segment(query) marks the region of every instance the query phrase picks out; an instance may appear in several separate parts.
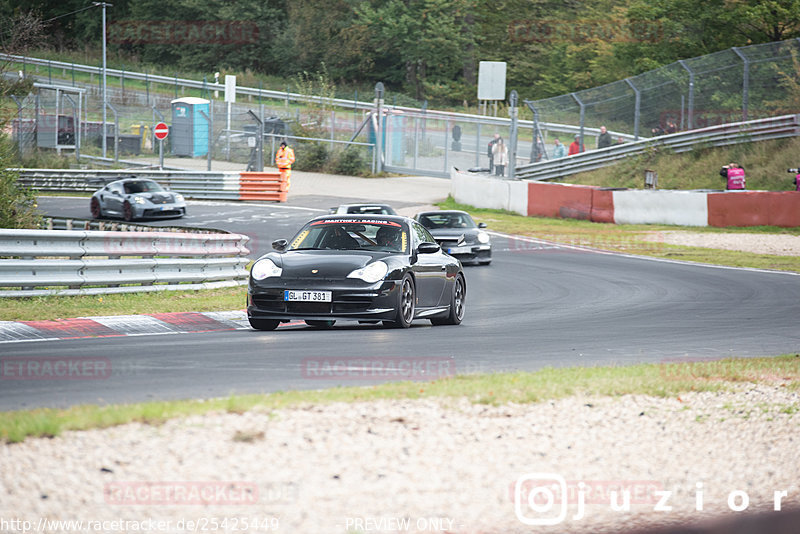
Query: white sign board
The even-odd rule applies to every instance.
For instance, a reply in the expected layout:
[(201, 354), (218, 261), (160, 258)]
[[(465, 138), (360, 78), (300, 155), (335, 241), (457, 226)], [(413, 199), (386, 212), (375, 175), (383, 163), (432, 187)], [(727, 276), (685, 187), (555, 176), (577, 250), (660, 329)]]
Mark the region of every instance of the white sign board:
[(506, 80), (506, 62), (481, 61), (479, 64), (478, 83), (478, 100), (505, 100)]
[(225, 102), (235, 103), (236, 99), (236, 75), (225, 75)]

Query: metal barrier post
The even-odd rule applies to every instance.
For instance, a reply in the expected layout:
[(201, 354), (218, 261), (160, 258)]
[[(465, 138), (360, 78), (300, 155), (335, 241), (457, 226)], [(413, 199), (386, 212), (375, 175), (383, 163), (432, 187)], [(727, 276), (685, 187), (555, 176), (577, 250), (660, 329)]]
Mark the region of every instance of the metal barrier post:
[(694, 129), (693, 122), (694, 100), (695, 79), (695, 75), (694, 73), (684, 60), (679, 60), (678, 62), (689, 74), (689, 91), (688, 106), (687, 129)]
[[(516, 178), (516, 160), (517, 148), (518, 126), (518, 94), (516, 90), (512, 90), (509, 97), (510, 108), (509, 112), (511, 117), (511, 121), (509, 145), (509, 171), (508, 178), (512, 180)], [(538, 146), (538, 138), (534, 138), (533, 142), (535, 146)]]
[(571, 95), (576, 102), (579, 106), (579, 134), (580, 152), (585, 151), (584, 134), (585, 112), (585, 105), (574, 91)]
[[(199, 112), (206, 120), (208, 124), (208, 137), (207, 160), (207, 170), (211, 171), (212, 162), (211, 149), (212, 132), (213, 128), (211, 118), (203, 110), (199, 110)], [(209, 109), (212, 109), (211, 105)]]
[(638, 141), (639, 137), (640, 117), (641, 93), (639, 89), (635, 86), (630, 78), (626, 78), (625, 81), (631, 88), (634, 92), (635, 98), (634, 121), (634, 140)]
[(377, 120), (376, 134), (377, 166), (377, 172), (380, 173), (383, 171), (383, 126), (384, 122), (382, 116), (383, 112), (384, 90), (384, 84), (381, 82), (377, 82), (375, 88), (375, 100)]
[(742, 120), (747, 122), (748, 118), (749, 92), (749, 71), (750, 63), (748, 58), (742, 53), (738, 47), (733, 47), (732, 49), (742, 60), (744, 64), (743, 69), (742, 103)]
[(263, 147), (264, 128), (263, 123), (257, 115), (252, 110), (248, 110), (248, 114), (257, 122), (258, 130), (257, 129), (256, 154), (257, 161), (256, 159), (255, 172), (263, 172), (264, 168)]

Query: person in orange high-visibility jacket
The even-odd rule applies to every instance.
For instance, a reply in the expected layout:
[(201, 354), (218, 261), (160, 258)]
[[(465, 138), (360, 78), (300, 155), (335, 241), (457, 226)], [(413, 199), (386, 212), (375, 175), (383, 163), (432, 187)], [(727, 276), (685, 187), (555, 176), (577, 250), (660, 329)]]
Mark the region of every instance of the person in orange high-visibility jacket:
[[(285, 141), (280, 143), (280, 146), (275, 157), (275, 162), (280, 172), (282, 181), (285, 181), (286, 185), (286, 191), (289, 190), (291, 174), (291, 167), (295, 160), (295, 156), (292, 148), (288, 146)], [(285, 180), (283, 179), (285, 175)]]

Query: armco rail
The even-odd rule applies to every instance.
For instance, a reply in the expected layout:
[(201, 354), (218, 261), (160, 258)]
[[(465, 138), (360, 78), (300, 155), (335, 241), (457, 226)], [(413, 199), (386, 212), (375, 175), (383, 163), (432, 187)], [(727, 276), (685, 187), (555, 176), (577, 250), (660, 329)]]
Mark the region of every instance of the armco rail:
[(236, 234), (197, 234), (157, 232), (65, 231), (0, 229), (0, 289), (0, 297), (22, 297), (58, 294), (71, 295), (186, 290), (244, 285), (247, 279), (247, 236)]
[(721, 125), (695, 130), (666, 135), (655, 138), (589, 151), (571, 156), (520, 166), (516, 170), (516, 177), (525, 180), (551, 180), (612, 165), (621, 159), (641, 154), (649, 150), (666, 149), (677, 153), (692, 150), (696, 145), (709, 146), (722, 146), (747, 142), (792, 137), (800, 135), (800, 115), (787, 115), (776, 117)]
[(162, 185), (189, 198), (224, 200), (260, 200), (286, 202), (287, 197), (286, 184), (277, 173), (175, 171), (153, 170), (86, 170), (64, 169), (14, 169), (19, 175), (19, 182), (26, 187), (41, 191), (92, 192), (100, 188), (106, 183), (119, 179), (132, 177), (153, 179)]
[(227, 234), (227, 231), (213, 229), (209, 228), (152, 226), (121, 222), (121, 221), (58, 217), (51, 217), (45, 216), (40, 224), (40, 228), (44, 230), (88, 230), (107, 231), (168, 232), (209, 234)]

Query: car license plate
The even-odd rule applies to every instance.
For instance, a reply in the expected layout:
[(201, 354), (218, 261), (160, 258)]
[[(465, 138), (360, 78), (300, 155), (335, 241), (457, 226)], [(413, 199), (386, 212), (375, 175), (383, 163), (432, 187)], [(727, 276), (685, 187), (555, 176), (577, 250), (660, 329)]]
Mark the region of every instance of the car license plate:
[(284, 290), (284, 301), (316, 302), (332, 302), (332, 291), (318, 291), (296, 290)]
[(448, 253), (451, 254), (459, 254), (470, 253), (471, 251), (471, 247), (469, 246), (462, 246), (458, 247), (452, 247), (448, 249)]

